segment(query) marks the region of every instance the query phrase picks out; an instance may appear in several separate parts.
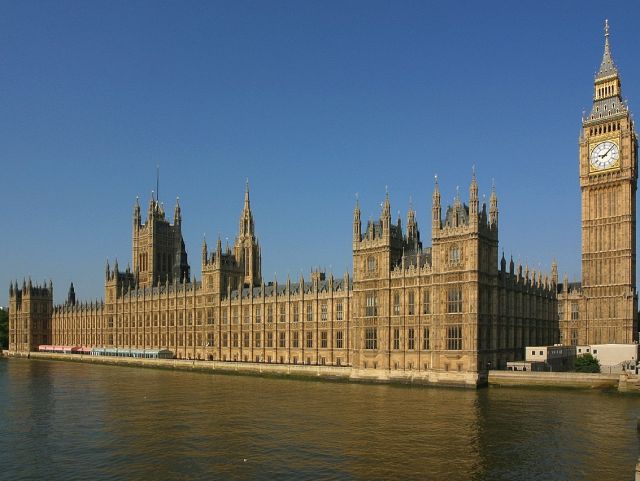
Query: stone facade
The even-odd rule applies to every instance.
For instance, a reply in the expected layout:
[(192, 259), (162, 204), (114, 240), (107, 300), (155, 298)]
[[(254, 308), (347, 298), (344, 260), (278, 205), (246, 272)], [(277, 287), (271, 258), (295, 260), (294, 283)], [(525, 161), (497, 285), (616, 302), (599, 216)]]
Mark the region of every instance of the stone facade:
[(637, 178), (637, 138), (631, 113), (622, 99), (620, 77), (611, 57), (608, 24), (605, 24), (605, 44), (602, 62), (594, 81), (593, 111), (583, 120), (579, 144), (579, 174), (582, 203), (582, 283), (569, 283), (567, 278), (559, 287), (558, 304), (562, 343), (574, 345), (583, 344), (630, 343), (638, 340), (636, 274), (636, 200)]
[[(200, 282), (185, 276), (189, 269), (178, 227), (182, 219), (177, 206), (173, 226), (165, 218), (159, 202), (152, 198), (145, 223), (141, 223), (137, 200), (134, 209), (134, 270), (107, 266), (105, 277), (105, 300), (97, 303), (77, 303), (73, 284), (65, 304), (53, 307), (52, 287), (10, 286), (10, 350), (35, 350), (39, 344), (171, 349), (177, 358), (224, 361), (347, 366), (363, 370), (381, 370), (476, 373), (522, 358), (525, 345), (555, 343), (559, 337), (554, 279), (498, 259), (498, 200), (493, 188), (488, 207), (479, 203), (475, 174), (470, 184), (468, 205), (457, 196), (442, 218), (438, 182), (433, 193), (432, 246), (423, 248), (414, 209), (409, 209), (405, 233), (400, 220), (392, 224), (389, 196), (385, 198), (379, 220), (369, 222), (363, 233), (358, 204), (355, 208), (353, 226), (353, 278), (346, 272), (340, 279), (315, 270), (308, 279), (264, 282), (261, 277), (261, 254), (255, 230), (247, 186), (236, 244), (223, 248), (219, 239), (212, 253), (203, 241)], [(144, 264), (143, 248), (149, 259), (163, 259), (150, 253), (171, 253), (155, 272)], [(140, 229), (147, 228), (147, 238), (141, 243)]]

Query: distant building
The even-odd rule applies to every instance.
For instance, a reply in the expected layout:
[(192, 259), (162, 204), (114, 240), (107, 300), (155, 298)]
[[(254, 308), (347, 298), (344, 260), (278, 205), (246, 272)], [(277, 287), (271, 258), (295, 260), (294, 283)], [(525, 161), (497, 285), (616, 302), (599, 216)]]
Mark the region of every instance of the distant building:
[(556, 372), (565, 371), (569, 371), (573, 369), (576, 355), (576, 346), (564, 346), (557, 344), (550, 346), (527, 346), (525, 349), (525, 361), (507, 362), (507, 370), (522, 371), (551, 371)]
[(633, 343), (631, 344), (602, 344), (582, 346), (576, 346), (577, 354), (581, 355), (589, 353), (599, 361), (602, 373), (612, 373), (628, 371), (635, 371), (638, 363), (638, 344)]

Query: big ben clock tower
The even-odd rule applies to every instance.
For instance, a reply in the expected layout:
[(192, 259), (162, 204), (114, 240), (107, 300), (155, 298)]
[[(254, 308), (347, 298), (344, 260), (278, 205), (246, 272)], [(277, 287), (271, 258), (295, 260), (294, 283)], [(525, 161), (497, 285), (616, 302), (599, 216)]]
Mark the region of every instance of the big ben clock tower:
[(637, 139), (631, 114), (621, 96), (621, 81), (610, 51), (608, 22), (605, 22), (605, 42), (602, 63), (595, 77), (592, 112), (583, 121), (579, 150), (580, 164), (580, 180), (582, 207), (582, 283), (583, 301), (581, 317), (580, 344), (630, 343), (637, 339), (636, 246)]

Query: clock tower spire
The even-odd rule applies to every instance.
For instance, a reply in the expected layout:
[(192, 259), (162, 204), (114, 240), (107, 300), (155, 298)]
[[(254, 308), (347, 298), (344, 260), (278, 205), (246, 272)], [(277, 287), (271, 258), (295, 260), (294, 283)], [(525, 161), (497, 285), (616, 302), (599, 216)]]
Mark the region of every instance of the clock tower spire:
[(582, 206), (582, 283), (583, 301), (580, 315), (579, 344), (630, 343), (637, 339), (636, 242), (637, 139), (631, 114), (621, 96), (621, 84), (619, 74), (611, 55), (609, 23), (605, 20), (604, 51), (600, 67), (595, 76), (593, 102), (591, 113), (583, 119), (579, 151), (579, 169)]

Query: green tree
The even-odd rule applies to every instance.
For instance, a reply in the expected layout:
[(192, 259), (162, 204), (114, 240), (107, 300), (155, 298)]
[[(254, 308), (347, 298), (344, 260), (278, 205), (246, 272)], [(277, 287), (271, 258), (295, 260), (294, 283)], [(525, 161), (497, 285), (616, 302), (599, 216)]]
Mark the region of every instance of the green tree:
[(595, 358), (589, 353), (587, 353), (576, 357), (574, 365), (576, 372), (591, 373), (600, 373), (600, 366), (599, 361)]
[(7, 349), (9, 344), (8, 333), (8, 311), (6, 310), (0, 309), (0, 349)]

